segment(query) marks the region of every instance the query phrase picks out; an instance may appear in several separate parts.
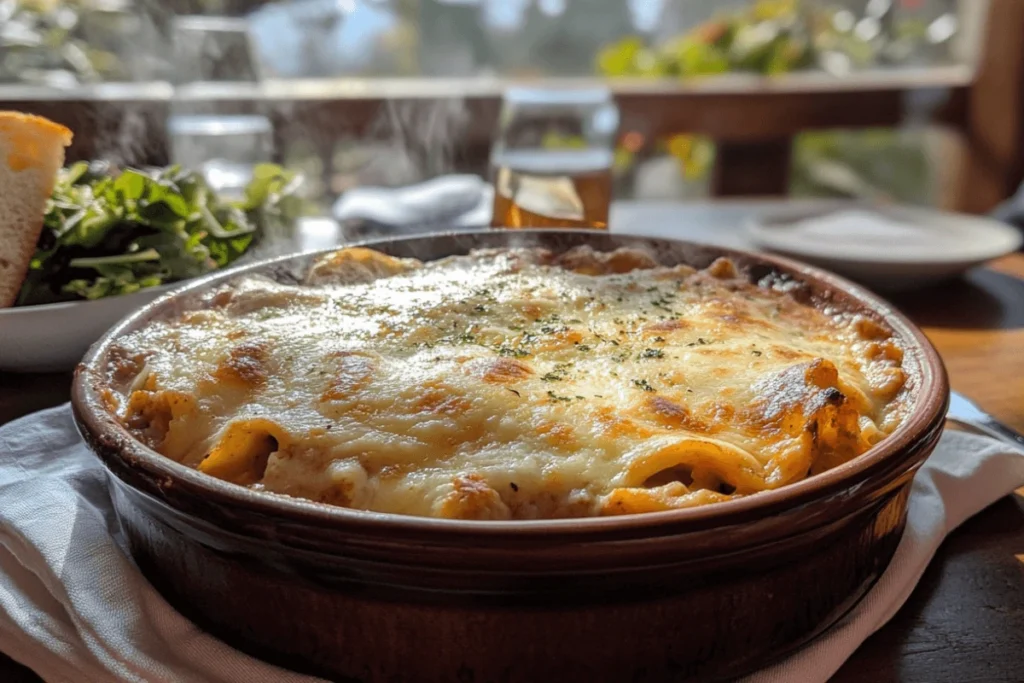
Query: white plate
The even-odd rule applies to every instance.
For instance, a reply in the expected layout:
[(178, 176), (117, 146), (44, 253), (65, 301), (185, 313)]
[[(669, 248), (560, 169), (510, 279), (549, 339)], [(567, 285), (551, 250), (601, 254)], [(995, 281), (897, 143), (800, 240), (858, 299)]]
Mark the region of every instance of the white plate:
[(823, 267), (878, 289), (895, 290), (926, 286), (961, 274), (974, 267), (1018, 250), (1023, 242), (1021, 233), (1013, 227), (991, 219), (901, 206), (860, 206), (844, 203), (831, 206), (780, 208), (760, 214), (746, 223), (746, 237), (757, 246)]
[(92, 344), (117, 322), (131, 312), (174, 288), (175, 284), (141, 290), (131, 294), (88, 301), (80, 301), (0, 309), (0, 370), (20, 372), (56, 372), (72, 370)]

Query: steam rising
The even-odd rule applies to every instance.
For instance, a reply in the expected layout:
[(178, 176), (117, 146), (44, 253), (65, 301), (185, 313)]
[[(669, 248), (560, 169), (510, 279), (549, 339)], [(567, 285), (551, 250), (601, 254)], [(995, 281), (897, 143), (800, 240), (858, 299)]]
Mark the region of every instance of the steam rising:
[(148, 161), (161, 151), (155, 150), (150, 136), (156, 122), (152, 120), (160, 108), (148, 108), (143, 105), (131, 104), (127, 105), (102, 105), (93, 111), (95, 128), (95, 154), (98, 158), (106, 160), (117, 166), (137, 165)]
[[(161, 96), (143, 102), (118, 99), (80, 110), (87, 120), (74, 124), (90, 139), (90, 156), (121, 166), (175, 162), (166, 132), (168, 116), (183, 114), (232, 115), (244, 112), (265, 114), (282, 127), (278, 132), (283, 149), (275, 149), (274, 162), (289, 158), (288, 150), (307, 146), (322, 174), (309, 174), (309, 189), (329, 200), (338, 192), (355, 185), (391, 187), (412, 184), (455, 171), (459, 144), (471, 122), (468, 110), (462, 98), (385, 100), (368, 126), (364, 120), (344, 120), (346, 109), (342, 101), (325, 108), (314, 102), (317, 112), (309, 117), (306, 104), (285, 100), (266, 105), (241, 102), (195, 102), (178, 98), (174, 87), (169, 101)], [(160, 0), (139, 0), (135, 5), (141, 27), (131, 46), (125, 45), (124, 55), (139, 52), (151, 77), (172, 83), (187, 83), (202, 79), (204, 73), (235, 74), (251, 78), (252, 63), (229, 65), (224, 60), (246, 59), (244, 51), (216, 51), (192, 54), (186, 69), (175, 55), (174, 13)], [(277, 238), (265, 241), (244, 259), (266, 258), (296, 251), (297, 241)], [(338, 160), (352, 176), (348, 182), (338, 182)], [(334, 152), (343, 148), (350, 150), (346, 156)], [(219, 60), (215, 69), (209, 60)], [(363, 162), (352, 164), (353, 158)]]
[[(160, 160), (165, 151), (156, 132), (162, 129), (160, 118), (166, 116), (166, 103), (157, 98), (146, 103), (147, 94), (124, 101), (116, 92), (120, 87), (98, 86), (97, 91), (112, 93), (108, 101), (100, 97), (92, 106), (77, 106), (70, 122), (77, 135), (87, 134), (91, 145), (89, 157), (106, 160), (116, 165), (135, 165)], [(137, 0), (131, 10), (137, 23), (133, 24), (132, 34), (126, 38), (118, 52), (122, 59), (132, 62), (129, 69), (138, 77), (161, 80), (166, 78), (171, 70), (170, 27), (173, 15), (161, 0)], [(159, 94), (163, 91), (159, 84), (150, 83), (148, 88), (139, 83), (130, 91)]]
[(434, 101), (387, 101), (371, 130), (371, 136), (384, 136), (396, 156), (405, 160), (407, 165), (419, 176), (413, 180), (422, 180), (452, 171), (456, 141), (468, 122), (468, 114), (464, 101), (460, 99)]

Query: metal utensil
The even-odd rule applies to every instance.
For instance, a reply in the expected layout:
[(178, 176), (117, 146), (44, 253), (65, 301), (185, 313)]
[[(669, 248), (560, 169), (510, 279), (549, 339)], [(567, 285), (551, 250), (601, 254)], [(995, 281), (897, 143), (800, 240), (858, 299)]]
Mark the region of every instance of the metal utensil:
[(950, 404), (946, 419), (963, 424), (985, 434), (1020, 447), (1024, 449), (1024, 436), (1003, 424), (982, 410), (969, 399), (956, 391), (952, 391)]

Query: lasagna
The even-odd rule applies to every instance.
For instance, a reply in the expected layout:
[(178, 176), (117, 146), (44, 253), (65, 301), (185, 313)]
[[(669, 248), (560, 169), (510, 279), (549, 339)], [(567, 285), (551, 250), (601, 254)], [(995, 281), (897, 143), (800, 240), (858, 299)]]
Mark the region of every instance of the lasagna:
[(491, 520), (581, 517), (662, 511), (714, 503), (785, 486), (853, 459), (898, 427), (907, 412), (909, 390), (901, 344), (882, 323), (802, 298), (794, 284), (774, 275), (755, 282), (724, 258), (703, 269), (662, 265), (644, 251), (624, 249), (605, 253), (581, 247), (557, 255), (543, 249), (483, 250), (426, 263), (351, 247), (318, 259), (298, 284), (284, 284), (258, 276), (241, 277), (209, 293), (193, 306), (119, 339), (110, 356), (107, 400), (128, 431), (165, 457), (236, 485), (358, 510), (445, 518)]

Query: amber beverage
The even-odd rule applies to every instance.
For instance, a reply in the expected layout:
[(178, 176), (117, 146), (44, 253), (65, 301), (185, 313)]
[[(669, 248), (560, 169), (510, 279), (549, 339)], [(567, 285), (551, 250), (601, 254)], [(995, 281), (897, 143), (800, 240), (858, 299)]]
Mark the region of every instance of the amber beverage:
[(492, 227), (505, 228), (563, 227), (607, 230), (612, 189), (613, 152), (619, 121), (618, 109), (610, 90), (606, 86), (580, 89), (513, 87), (504, 91), (496, 139), (491, 151), (491, 177), (494, 188)]
[(612, 192), (612, 156), (610, 151), (601, 149), (525, 150), (506, 151), (492, 156), (492, 173), (495, 191), (492, 226), (511, 228), (554, 227), (607, 229), (609, 209)]

